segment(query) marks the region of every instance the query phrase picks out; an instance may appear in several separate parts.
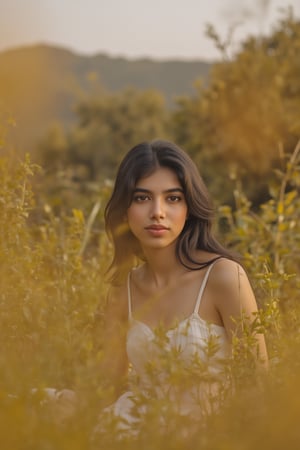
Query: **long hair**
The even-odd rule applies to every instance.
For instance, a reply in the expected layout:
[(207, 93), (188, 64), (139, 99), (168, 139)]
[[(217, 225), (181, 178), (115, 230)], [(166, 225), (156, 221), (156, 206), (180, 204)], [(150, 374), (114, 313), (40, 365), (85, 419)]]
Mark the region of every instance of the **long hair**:
[(131, 204), (134, 190), (139, 179), (149, 176), (158, 168), (165, 167), (175, 172), (183, 190), (188, 209), (188, 216), (184, 227), (177, 240), (176, 255), (181, 264), (191, 270), (198, 270), (211, 264), (216, 258), (210, 260), (206, 262), (200, 262), (194, 259), (195, 250), (202, 250), (214, 253), (219, 257), (224, 256), (230, 259), (236, 259), (231, 252), (222, 246), (213, 235), (212, 230), (214, 211), (208, 191), (193, 161), (184, 151), (172, 142), (161, 140), (155, 140), (136, 145), (126, 154), (119, 167), (116, 177), (114, 188), (105, 210), (105, 224), (106, 230), (113, 243), (114, 251), (113, 259), (109, 270), (112, 274), (111, 280), (114, 284), (123, 279), (134, 263), (137, 258), (143, 259), (142, 252), (139, 243), (130, 230), (125, 219), (127, 210)]

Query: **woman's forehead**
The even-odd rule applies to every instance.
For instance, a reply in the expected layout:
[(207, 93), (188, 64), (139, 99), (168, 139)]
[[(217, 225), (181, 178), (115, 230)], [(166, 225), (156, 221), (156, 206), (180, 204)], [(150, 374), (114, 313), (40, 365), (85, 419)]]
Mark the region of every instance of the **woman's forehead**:
[(167, 167), (159, 167), (149, 174), (142, 177), (138, 179), (135, 187), (142, 187), (146, 189), (148, 185), (154, 187), (158, 185), (163, 186), (169, 186), (173, 188), (176, 187), (181, 187), (181, 184), (177, 175), (175, 171)]

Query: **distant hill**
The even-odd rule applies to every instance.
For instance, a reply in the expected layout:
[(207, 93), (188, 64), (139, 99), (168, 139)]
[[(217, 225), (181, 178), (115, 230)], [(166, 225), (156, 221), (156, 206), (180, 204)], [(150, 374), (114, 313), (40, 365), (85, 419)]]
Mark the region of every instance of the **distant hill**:
[(102, 54), (91, 56), (85, 56), (74, 53), (66, 49), (42, 45), (13, 49), (0, 53), (0, 114), (10, 114), (16, 119), (17, 125), (14, 132), (13, 139), (16, 145), (24, 151), (31, 150), (35, 143), (53, 122), (60, 122), (66, 127), (74, 123), (75, 118), (74, 109), (78, 101), (90, 92), (96, 91), (101, 92), (101, 85), (105, 90), (114, 91), (130, 86), (142, 89), (155, 88), (161, 91), (165, 95), (167, 104), (171, 107), (176, 97), (181, 95), (192, 94), (194, 81), (200, 78), (207, 79), (211, 64), (203, 61), (183, 61), (177, 60), (159, 61), (148, 59), (129, 60), (125, 58), (117, 58)]

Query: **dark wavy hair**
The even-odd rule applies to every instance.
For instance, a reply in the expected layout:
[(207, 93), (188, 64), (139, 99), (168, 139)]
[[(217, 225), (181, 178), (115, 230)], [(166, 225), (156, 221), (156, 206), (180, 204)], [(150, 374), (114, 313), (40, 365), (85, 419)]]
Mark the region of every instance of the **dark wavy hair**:
[[(148, 176), (161, 167), (169, 168), (175, 172), (183, 190), (188, 208), (188, 217), (182, 231), (177, 240), (176, 255), (181, 264), (191, 270), (198, 270), (206, 267), (218, 258), (223, 257), (235, 260), (237, 259), (230, 251), (226, 249), (217, 241), (212, 232), (212, 226), (214, 215), (214, 211), (209, 194), (196, 166), (189, 156), (183, 150), (173, 143), (165, 140), (156, 140), (141, 143), (132, 148), (125, 156), (120, 165), (117, 173), (114, 188), (105, 210), (105, 225), (108, 235), (111, 239), (114, 247), (114, 255), (109, 271), (113, 283), (123, 280), (125, 275), (134, 264), (137, 258), (143, 259), (142, 251), (137, 240), (130, 230), (125, 219), (127, 210), (131, 204), (134, 190), (137, 183), (141, 178)], [(200, 262), (194, 259), (193, 255), (197, 249), (217, 254), (217, 257), (205, 262)]]

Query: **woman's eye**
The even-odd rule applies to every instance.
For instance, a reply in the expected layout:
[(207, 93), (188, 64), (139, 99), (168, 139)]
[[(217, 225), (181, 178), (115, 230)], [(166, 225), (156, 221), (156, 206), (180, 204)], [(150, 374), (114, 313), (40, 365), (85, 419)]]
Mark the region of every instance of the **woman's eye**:
[(169, 196), (168, 198), (170, 202), (179, 202), (181, 199), (181, 197), (176, 195), (171, 195), (173, 196)]
[(136, 202), (143, 202), (148, 200), (151, 198), (147, 195), (138, 195), (134, 196), (133, 200)]

